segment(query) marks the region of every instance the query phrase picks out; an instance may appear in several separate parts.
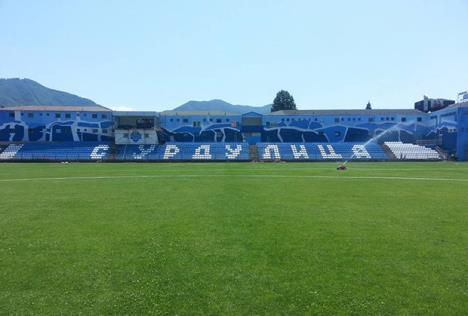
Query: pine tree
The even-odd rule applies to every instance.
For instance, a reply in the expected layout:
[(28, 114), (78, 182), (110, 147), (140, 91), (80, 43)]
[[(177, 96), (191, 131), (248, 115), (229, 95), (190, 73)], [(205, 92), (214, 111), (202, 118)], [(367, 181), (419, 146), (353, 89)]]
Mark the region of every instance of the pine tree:
[(296, 110), (296, 105), (293, 97), (288, 91), (282, 90), (277, 93), (277, 94), (273, 102), (272, 109), (271, 107), (271, 112), (273, 112), (283, 110)]

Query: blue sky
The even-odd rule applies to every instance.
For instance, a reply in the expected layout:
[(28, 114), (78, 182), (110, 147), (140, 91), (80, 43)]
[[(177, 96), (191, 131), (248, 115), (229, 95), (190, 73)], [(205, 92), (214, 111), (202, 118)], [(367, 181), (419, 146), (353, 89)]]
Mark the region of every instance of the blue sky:
[(159, 110), (170, 109), (191, 99), (202, 100), (220, 98), (235, 104), (263, 105), (271, 102), (277, 90), (286, 89), (292, 93), (299, 108), (362, 108), (370, 99), (375, 108), (407, 108), (425, 94), (435, 97), (455, 98), (457, 92), (468, 89), (468, 0), (317, 1), (297, 0), (282, 1), (166, 0), (150, 1), (40, 0), (0, 0), (0, 77), (30, 78), (50, 87), (88, 97), (105, 106), (143, 110)]

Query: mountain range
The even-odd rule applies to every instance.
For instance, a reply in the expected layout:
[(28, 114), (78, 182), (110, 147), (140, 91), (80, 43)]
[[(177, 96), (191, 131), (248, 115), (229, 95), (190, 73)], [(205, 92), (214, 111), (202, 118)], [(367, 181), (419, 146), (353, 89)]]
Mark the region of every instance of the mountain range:
[(236, 113), (241, 114), (249, 112), (255, 112), (263, 114), (270, 112), (271, 105), (258, 106), (240, 105), (235, 105), (219, 99), (216, 99), (208, 101), (190, 101), (176, 108), (172, 111), (184, 112), (191, 111), (218, 111)]
[(60, 106), (96, 106), (96, 103), (89, 99), (83, 98), (66, 92), (50, 89), (30, 79), (25, 79), (13, 78), (11, 79), (0, 79), (0, 107), (9, 107), (23, 105), (37, 105)]
[[(89, 99), (83, 98), (73, 94), (48, 88), (30, 79), (25, 79), (14, 78), (10, 79), (0, 79), (0, 107), (7, 107), (36, 105), (59, 106), (98, 106), (95, 102)], [(191, 111), (217, 111), (241, 114), (253, 111), (259, 113), (270, 113), (271, 105), (260, 106), (236, 105), (217, 99), (208, 101), (190, 101), (173, 109), (173, 111), (184, 112)]]

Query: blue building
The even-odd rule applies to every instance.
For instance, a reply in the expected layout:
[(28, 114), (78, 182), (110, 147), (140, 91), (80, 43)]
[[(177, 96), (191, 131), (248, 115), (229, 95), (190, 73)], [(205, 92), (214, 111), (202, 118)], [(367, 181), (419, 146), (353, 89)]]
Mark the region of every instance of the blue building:
[[(40, 152), (51, 152), (59, 159), (72, 159), (74, 151), (81, 151), (79, 158), (139, 160), (135, 157), (159, 159), (166, 157), (192, 160), (198, 157), (217, 157), (221, 160), (231, 157), (247, 160), (258, 158), (285, 159), (290, 155), (291, 159), (310, 157), (315, 153), (318, 160), (325, 157), (340, 159), (354, 158), (371, 147), (375, 149), (375, 155), (369, 154), (371, 159), (402, 159), (423, 156), (401, 151), (408, 145), (420, 147), (407, 147), (416, 151), (422, 147), (430, 149), (446, 157), (450, 156), (460, 160), (468, 160), (468, 101), (462, 101), (431, 112), (417, 109), (337, 110), (308, 110), (280, 111), (267, 114), (247, 113), (242, 115), (224, 112), (126, 112), (112, 111), (101, 106), (85, 107), (25, 106), (0, 108), (0, 159), (48, 158)], [(343, 150), (343, 154), (332, 155), (335, 150)], [(65, 151), (70, 155), (62, 156)]]

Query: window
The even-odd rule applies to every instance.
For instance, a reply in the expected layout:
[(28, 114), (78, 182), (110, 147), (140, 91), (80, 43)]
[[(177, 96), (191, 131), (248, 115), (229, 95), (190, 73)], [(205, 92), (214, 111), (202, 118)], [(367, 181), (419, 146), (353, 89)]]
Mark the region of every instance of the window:
[(76, 117), (80, 117), (80, 113), (78, 111), (76, 114)]
[(394, 117), (391, 117), (391, 121), (394, 121)]
[(213, 119), (211, 118), (208, 120), (211, 122), (213, 122)]
[(102, 114), (101, 117), (103, 119), (107, 119), (107, 114)]
[(41, 116), (43, 116), (43, 113), (38, 114)]
[(231, 120), (228, 118), (226, 118), (226, 122), (229, 122)]
[(48, 116), (50, 116), (50, 113), (45, 114)]
[(128, 133), (124, 133), (123, 136), (124, 138), (128, 138), (129, 136), (129, 134)]
[(79, 134), (81, 130), (78, 128), (77, 131)]
[(172, 118), (168, 121), (173, 122), (173, 118)]
[(220, 119), (216, 119), (216, 123), (221, 123), (223, 121)]
[(98, 133), (98, 129), (93, 129), (92, 132), (94, 133)]
[(180, 119), (179, 118), (175, 121), (180, 122)]
[(368, 122), (374, 122), (374, 118), (373, 117), (369, 117), (368, 120)]
[(15, 113), (13, 112), (9, 112), (9, 116), (10, 118), (14, 118), (15, 117)]
[(34, 114), (32, 113), (28, 113), (28, 117), (30, 118), (33, 118), (34, 116)]
[(60, 118), (61, 116), (61, 114), (59, 113), (55, 113), (55, 118)]
[(71, 118), (71, 114), (67, 113), (66, 115), (65, 113), (65, 118)]
[(203, 122), (206, 122), (208, 120), (205, 118), (203, 118)]
[(335, 123), (339, 123), (340, 119), (339, 118), (335, 118)]
[(108, 134), (108, 130), (106, 129), (102, 129), (102, 133), (104, 134)]
[(422, 120), (421, 116), (420, 118), (419, 116), (417, 119), (418, 122), (421, 122)]
[(183, 121), (183, 123), (188, 123), (188, 119), (186, 118), (184, 118)]
[(93, 119), (96, 119), (97, 118), (97, 114), (93, 113), (92, 116)]
[(268, 122), (270, 121), (266, 122), (266, 126), (269, 127), (270, 127), (270, 122)]
[(149, 134), (145, 133), (144, 136), (144, 138), (149, 138)]
[(401, 117), (401, 122), (406, 122), (407, 121), (406, 117)]

